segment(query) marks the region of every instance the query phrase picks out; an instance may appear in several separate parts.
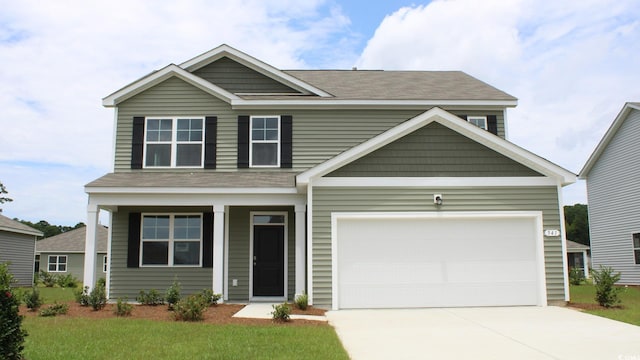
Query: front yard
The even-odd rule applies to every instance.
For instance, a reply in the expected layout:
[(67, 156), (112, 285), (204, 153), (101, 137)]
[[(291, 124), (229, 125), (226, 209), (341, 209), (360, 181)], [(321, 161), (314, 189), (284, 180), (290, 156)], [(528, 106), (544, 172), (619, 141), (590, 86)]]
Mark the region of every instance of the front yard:
[(576, 286), (571, 284), (570, 291), (571, 301), (569, 305), (581, 308), (586, 312), (592, 314), (640, 326), (640, 287), (625, 287), (620, 294), (621, 303), (617, 306), (608, 309), (598, 305), (595, 299), (596, 290), (592, 284), (584, 284)]

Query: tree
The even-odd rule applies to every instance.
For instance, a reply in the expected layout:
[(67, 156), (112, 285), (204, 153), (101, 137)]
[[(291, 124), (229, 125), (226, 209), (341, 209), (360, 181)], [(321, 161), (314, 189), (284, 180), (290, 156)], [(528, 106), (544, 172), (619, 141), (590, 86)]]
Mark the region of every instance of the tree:
[(590, 245), (588, 214), (588, 209), (587, 205), (581, 204), (575, 204), (571, 206), (564, 206), (565, 226), (566, 235), (567, 239), (588, 246)]
[(22, 220), (15, 218), (13, 219), (40, 231), (44, 234), (43, 237), (49, 237), (53, 236), (69, 231), (80, 228), (85, 226), (84, 222), (80, 222), (73, 226), (69, 226), (55, 225), (51, 224), (44, 220), (40, 220), (39, 222), (35, 223), (26, 220)]
[[(4, 195), (8, 194), (8, 192), (6, 188), (2, 182), (0, 180), (0, 204), (2, 204), (6, 202), (11, 202), (14, 200), (8, 197)], [(2, 210), (0, 207), (0, 212), (2, 212)]]

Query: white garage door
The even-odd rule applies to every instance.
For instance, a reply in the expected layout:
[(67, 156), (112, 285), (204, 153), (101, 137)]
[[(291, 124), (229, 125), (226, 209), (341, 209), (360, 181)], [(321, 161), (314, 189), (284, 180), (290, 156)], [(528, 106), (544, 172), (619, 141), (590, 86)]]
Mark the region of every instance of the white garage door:
[(545, 301), (541, 217), (539, 213), (440, 213), (430, 214), (334, 214), (333, 248), (339, 260), (334, 264), (334, 308), (386, 308), (531, 305), (542, 305)]

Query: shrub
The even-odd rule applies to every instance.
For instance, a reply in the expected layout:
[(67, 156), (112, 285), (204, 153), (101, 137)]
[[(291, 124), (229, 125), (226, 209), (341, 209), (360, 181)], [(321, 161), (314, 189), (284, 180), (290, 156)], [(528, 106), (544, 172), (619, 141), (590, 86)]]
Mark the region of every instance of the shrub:
[(175, 305), (174, 310), (174, 320), (191, 321), (200, 321), (204, 319), (204, 311), (209, 305), (208, 301), (200, 294), (195, 294), (187, 297), (178, 301)]
[(596, 289), (596, 300), (600, 305), (608, 308), (619, 303), (620, 301), (618, 294), (621, 290), (613, 285), (620, 279), (621, 275), (619, 272), (614, 274), (613, 268), (600, 266), (600, 270), (592, 270), (592, 275)]
[(569, 270), (569, 280), (571, 285), (579, 285), (583, 282), (584, 278), (583, 271), (578, 268), (572, 267)]
[(60, 275), (54, 278), (57, 285), (63, 288), (73, 288), (77, 287), (78, 281), (73, 275), (69, 274), (65, 275)]
[(57, 278), (59, 277), (55, 274), (52, 274), (46, 271), (42, 270), (40, 270), (39, 275), (39, 277), (42, 283), (47, 287), (53, 287), (57, 282)]
[(287, 303), (283, 303), (283, 304), (276, 305), (272, 305), (273, 309), (275, 310), (271, 312), (274, 321), (285, 322), (290, 320), (291, 309)]
[(297, 308), (298, 308), (301, 310), (306, 310), (308, 307), (308, 295), (305, 293), (302, 294), (297, 296), (294, 301)]
[(23, 300), (28, 309), (32, 311), (34, 311), (38, 309), (43, 303), (42, 298), (41, 300), (40, 294), (36, 287), (33, 287), (31, 291), (26, 291), (23, 295)]
[(203, 289), (200, 295), (207, 303), (209, 305), (216, 305), (219, 300), (221, 299), (222, 295), (220, 294), (216, 294), (210, 289)]
[(96, 286), (100, 286), (104, 288), (106, 288), (106, 279), (104, 278), (99, 278), (96, 282)]
[(105, 288), (96, 284), (89, 294), (88, 301), (92, 307), (94, 311), (100, 310), (106, 306), (107, 301)]
[(132, 312), (133, 306), (127, 302), (127, 299), (118, 298), (117, 301), (116, 306), (114, 310), (114, 314), (117, 316), (130, 316)]
[(64, 303), (58, 303), (57, 301), (51, 305), (42, 309), (39, 314), (40, 316), (44, 317), (48, 317), (67, 314), (68, 310), (68, 305)]
[(168, 305), (168, 310), (173, 310), (174, 306), (180, 299), (180, 290), (181, 286), (179, 282), (178, 282), (176, 277), (173, 282), (171, 286), (167, 289), (165, 299)]
[(88, 306), (89, 304), (89, 287), (85, 286), (82, 290), (78, 289), (78, 290), (74, 292), (74, 295), (76, 302), (82, 306)]
[(24, 349), (24, 339), (27, 335), (26, 331), (21, 328), (23, 317), (19, 315), (19, 299), (15, 294), (12, 285), (14, 282), (13, 276), (9, 271), (8, 264), (2, 263), (0, 266), (0, 359), (22, 359), (22, 352)]
[(147, 293), (143, 290), (141, 290), (139, 294), (136, 298), (136, 299), (140, 304), (154, 306), (160, 305), (164, 303), (164, 300), (157, 290), (153, 289), (152, 289)]

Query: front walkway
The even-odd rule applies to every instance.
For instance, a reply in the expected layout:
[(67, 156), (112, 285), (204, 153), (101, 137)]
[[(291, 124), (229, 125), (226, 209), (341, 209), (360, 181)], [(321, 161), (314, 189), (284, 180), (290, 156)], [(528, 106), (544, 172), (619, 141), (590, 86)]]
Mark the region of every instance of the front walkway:
[(624, 359), (640, 360), (640, 327), (587, 314), (572, 309), (551, 306), (545, 307), (473, 308), (382, 310), (344, 310), (327, 312), (327, 316), (352, 359), (548, 359), (563, 360), (574, 359), (613, 360)]
[[(272, 319), (273, 305), (278, 305), (271, 303), (250, 303), (241, 310), (232, 316), (234, 317), (245, 318), (268, 319)], [(293, 320), (299, 319), (306, 320), (327, 321), (327, 318), (324, 316), (310, 315), (301, 315), (293, 314), (289, 316)]]

